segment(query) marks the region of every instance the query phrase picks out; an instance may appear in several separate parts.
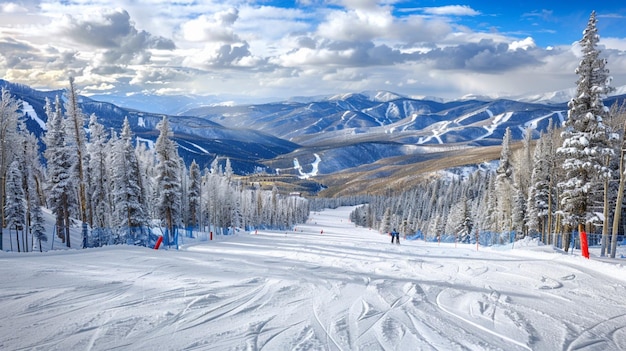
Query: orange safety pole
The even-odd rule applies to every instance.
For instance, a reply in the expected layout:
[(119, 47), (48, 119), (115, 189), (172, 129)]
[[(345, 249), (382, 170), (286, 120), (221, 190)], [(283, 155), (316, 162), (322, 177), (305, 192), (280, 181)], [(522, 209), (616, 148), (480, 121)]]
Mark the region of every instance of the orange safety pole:
[(582, 256), (588, 259), (590, 258), (588, 246), (587, 234), (585, 232), (582, 224), (579, 224), (579, 232), (581, 244), (581, 248)]

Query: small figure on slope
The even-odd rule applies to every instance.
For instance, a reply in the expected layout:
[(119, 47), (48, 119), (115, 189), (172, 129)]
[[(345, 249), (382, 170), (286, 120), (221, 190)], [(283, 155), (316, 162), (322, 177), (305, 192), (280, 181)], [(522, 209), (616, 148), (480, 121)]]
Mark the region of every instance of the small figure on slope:
[(394, 237), (395, 239), (396, 244), (399, 244), (399, 232), (397, 232), (395, 227), (391, 233), (391, 243), (394, 243)]

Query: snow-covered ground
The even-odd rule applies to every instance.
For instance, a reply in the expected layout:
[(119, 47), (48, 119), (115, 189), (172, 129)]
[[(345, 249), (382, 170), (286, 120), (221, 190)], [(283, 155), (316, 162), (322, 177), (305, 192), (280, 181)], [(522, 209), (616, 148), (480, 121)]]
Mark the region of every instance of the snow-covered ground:
[(388, 236), (352, 224), (347, 220), (351, 207), (314, 213), (309, 223), (288, 232), (258, 232), (216, 237), (214, 241), (189, 241), (178, 250), (153, 250), (140, 247), (120, 246), (81, 250), (57, 250), (46, 253), (0, 253), (2, 284), (0, 291), (0, 350), (450, 350), (626, 350), (626, 260), (599, 260), (595, 255), (589, 260), (544, 246), (517, 244), (513, 250), (493, 249), (473, 246), (405, 241), (393, 246)]

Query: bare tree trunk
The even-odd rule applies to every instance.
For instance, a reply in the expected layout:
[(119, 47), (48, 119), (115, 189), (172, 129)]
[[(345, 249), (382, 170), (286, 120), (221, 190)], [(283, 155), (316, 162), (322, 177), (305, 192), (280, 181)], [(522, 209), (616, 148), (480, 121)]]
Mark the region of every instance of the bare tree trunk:
[[(603, 212), (603, 225), (601, 247), (601, 257), (605, 256), (607, 252), (607, 246), (609, 230), (608, 225), (609, 227), (609, 194), (608, 196), (609, 188), (609, 178), (605, 176), (604, 183), (604, 196), (603, 203), (604, 201)], [(610, 161), (610, 157), (606, 155), (606, 165), (608, 166)]]
[[(6, 167), (5, 163), (7, 142), (6, 139), (6, 123), (2, 123), (0, 131), (0, 252), (3, 248), (2, 232), (5, 225), (5, 209), (4, 211), (6, 189), (5, 187), (5, 183)], [(8, 236), (10, 240), (10, 228)]]
[(550, 184), (548, 195), (548, 216), (547, 220), (548, 240), (548, 244), (554, 244), (553, 240), (552, 235), (555, 231), (553, 228), (553, 222), (552, 205), (553, 207), (552, 200), (552, 187)]
[(169, 241), (167, 242), (171, 243), (172, 242), (174, 238), (173, 225), (173, 218), (171, 210), (172, 209), (168, 206), (166, 209), (166, 216), (165, 214), (166, 220), (166, 227), (168, 228), (169, 232)]
[(67, 247), (71, 247), (70, 232), (70, 228), (71, 224), (69, 211), (68, 200), (66, 193), (62, 196), (62, 200), (64, 204), (63, 209), (64, 207), (62, 222), (64, 226), (64, 231), (63, 235), (65, 239), (65, 243)]
[(611, 258), (615, 258), (617, 245), (617, 238), (621, 216), (623, 198), (626, 179), (624, 167), (624, 159), (626, 151), (626, 139), (623, 135), (622, 139), (622, 143), (620, 159), (619, 178), (619, 186), (616, 201), (613, 221), (611, 242), (610, 255)]
[(15, 225), (15, 230), (17, 246), (17, 251), (20, 252), (21, 252), (20, 241), (19, 234), (19, 230), (17, 225)]

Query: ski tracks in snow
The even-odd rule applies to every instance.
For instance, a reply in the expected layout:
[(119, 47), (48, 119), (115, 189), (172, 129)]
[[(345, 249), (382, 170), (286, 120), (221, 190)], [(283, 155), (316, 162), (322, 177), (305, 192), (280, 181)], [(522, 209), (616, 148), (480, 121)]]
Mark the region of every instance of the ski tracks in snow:
[(347, 219), (348, 209), (341, 209), (312, 219), (292, 232), (273, 232), (223, 237), (176, 251), (121, 247), (70, 252), (71, 260), (64, 254), (13, 256), (0, 257), (7, 278), (0, 292), (0, 349), (23, 350), (210, 350), (245, 351), (280, 350), (551, 350), (578, 351), (626, 349), (626, 306), (623, 302), (624, 282), (603, 276), (580, 265), (499, 253), (493, 250), (477, 251), (474, 246), (402, 241), (401, 245), (390, 245), (388, 236), (349, 224)]

